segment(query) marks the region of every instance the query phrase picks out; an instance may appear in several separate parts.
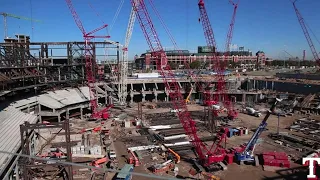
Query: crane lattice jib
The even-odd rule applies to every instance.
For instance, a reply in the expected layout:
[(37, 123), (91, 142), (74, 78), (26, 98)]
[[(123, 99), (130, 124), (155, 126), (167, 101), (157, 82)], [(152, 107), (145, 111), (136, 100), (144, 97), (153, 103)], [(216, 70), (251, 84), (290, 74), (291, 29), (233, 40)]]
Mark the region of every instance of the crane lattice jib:
[(301, 14), (297, 8), (295, 4), (296, 1), (293, 1), (292, 3), (294, 8), (299, 22), (306, 38), (309, 46), (313, 55), (314, 59), (317, 63), (319, 66), (320, 64), (320, 59), (318, 54), (316, 50), (314, 45), (307, 28), (305, 24), (304, 20)]
[(173, 73), (168, 65), (168, 61), (165, 53), (159, 39), (156, 31), (146, 7), (144, 0), (139, 0), (138, 4), (134, 0), (131, 0), (131, 3), (135, 10), (138, 20), (143, 32), (153, 56), (156, 60), (156, 65), (159, 72), (162, 75), (165, 86), (171, 100), (174, 109), (180, 109), (177, 113), (179, 119), (191, 141), (200, 159), (204, 159), (205, 157), (203, 150), (207, 150), (207, 149), (196, 134), (197, 132), (195, 125), (195, 121), (192, 119), (190, 114), (187, 109), (185, 102), (181, 93), (179, 85), (176, 80)]
[(98, 99), (97, 92), (95, 86), (95, 76), (94, 69), (96, 64), (95, 57), (95, 49), (94, 45), (90, 41), (91, 39), (96, 38), (109, 38), (109, 36), (98, 36), (92, 35), (95, 33), (107, 27), (106, 23), (102, 26), (89, 32), (86, 32), (81, 21), (79, 16), (74, 8), (71, 0), (66, 0), (66, 2), (68, 6), (77, 25), (81, 32), (85, 41), (84, 50), (85, 63), (86, 73), (87, 87), (88, 85), (90, 96), (90, 104), (92, 112), (91, 118), (101, 118), (101, 113), (102, 113), (106, 110), (99, 111), (97, 110), (98, 104)]

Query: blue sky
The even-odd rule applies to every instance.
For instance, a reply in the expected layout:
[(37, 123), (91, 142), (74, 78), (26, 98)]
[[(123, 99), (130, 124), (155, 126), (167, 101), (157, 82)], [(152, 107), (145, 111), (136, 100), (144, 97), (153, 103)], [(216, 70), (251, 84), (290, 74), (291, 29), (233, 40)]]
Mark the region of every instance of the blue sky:
[[(268, 56), (274, 58), (283, 58), (288, 56), (282, 51), (285, 50), (294, 56), (301, 57), (305, 48), (308, 59), (312, 59), (310, 49), (300, 27), (292, 5), (289, 0), (240, 0), (232, 43), (242, 46), (255, 52), (259, 50), (265, 51)], [(33, 41), (81, 41), (82, 37), (64, 0), (31, 0), (32, 4), (32, 9), (30, 5), (30, 0), (2, 0), (0, 11), (27, 17), (31, 17), (31, 10), (34, 19), (38, 19), (43, 21), (43, 23), (34, 23), (34, 34)], [(164, 21), (170, 30), (181, 49), (196, 50), (197, 46), (206, 44), (201, 24), (198, 22), (199, 14), (197, 3), (198, 0), (153, 0)], [(102, 25), (102, 20), (106, 23), (110, 25), (121, 0), (73, 0), (73, 3), (83, 23), (86, 30), (90, 31)], [(210, 20), (214, 30), (217, 43), (219, 50), (223, 50), (229, 23), (230, 23), (233, 7), (228, 2), (228, 0), (205, 0)], [(320, 32), (319, 15), (317, 11), (320, 4), (319, 0), (301, 0), (297, 2), (297, 6), (308, 24), (316, 35), (320, 38)], [(131, 7), (130, 0), (125, 0), (120, 13), (112, 29), (109, 29), (111, 40), (123, 43)], [(148, 48), (147, 44), (139, 25), (136, 21), (131, 42), (129, 48), (129, 55), (131, 59), (134, 54), (139, 54), (145, 52)], [(31, 22), (27, 21), (8, 18), (8, 32), (11, 37), (16, 33), (27, 34), (31, 34)], [(155, 14), (149, 5), (149, 11), (151, 14), (163, 46), (166, 47), (174, 47), (166, 34)], [(0, 37), (3, 38), (3, 21), (1, 17), (0, 24)], [(311, 33), (316, 49), (320, 50), (320, 46)], [(90, 4), (94, 7), (95, 11), (91, 9)], [(95, 15), (97, 11), (100, 16)], [(106, 30), (100, 33), (105, 34)]]

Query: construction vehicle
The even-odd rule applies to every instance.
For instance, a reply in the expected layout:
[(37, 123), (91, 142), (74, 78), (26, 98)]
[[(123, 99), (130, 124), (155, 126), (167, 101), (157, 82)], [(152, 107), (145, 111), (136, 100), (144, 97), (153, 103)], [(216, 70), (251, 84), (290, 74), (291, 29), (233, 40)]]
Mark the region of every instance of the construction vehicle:
[(235, 152), (235, 157), (236, 161), (240, 164), (242, 164), (245, 162), (254, 162), (256, 166), (260, 164), (259, 163), (258, 157), (253, 155), (254, 150), (258, 139), (261, 134), (265, 129), (267, 125), (267, 121), (269, 117), (275, 109), (276, 105), (280, 102), (281, 102), (281, 99), (276, 98), (276, 100), (269, 110), (259, 126), (251, 138), (245, 146), (243, 146), (244, 148), (243, 150), (239, 152)]
[(109, 158), (113, 160), (116, 159), (117, 155), (116, 157), (116, 152), (111, 150), (109, 153)]
[(167, 148), (167, 150), (175, 156), (175, 163), (179, 164), (177, 163), (179, 163), (181, 158), (179, 154), (174, 151), (170, 148)]
[(186, 103), (190, 103), (190, 98), (192, 94), (193, 90), (193, 86), (192, 86), (188, 95), (186, 99), (185, 100)]
[(196, 165), (197, 169), (197, 170), (193, 168), (192, 167), (189, 171), (189, 175), (190, 174), (193, 176), (197, 175), (198, 174), (199, 174), (205, 177), (206, 179), (211, 180), (220, 180), (220, 178), (210, 173), (206, 172), (205, 171), (200, 165)]
[(151, 168), (153, 173), (159, 173), (168, 171), (174, 168), (175, 166), (173, 162), (171, 161), (173, 160), (169, 160), (161, 164), (157, 164), (152, 166), (152, 168)]
[(128, 163), (131, 164), (132, 164), (136, 167), (141, 165), (140, 164), (139, 160), (134, 152), (135, 151), (130, 150), (127, 152), (131, 155), (128, 159)]
[(98, 159), (91, 162), (90, 165), (91, 166), (100, 167), (100, 165), (105, 163), (109, 161), (110, 160), (106, 157), (104, 157), (99, 159)]
[(258, 111), (257, 111), (254, 109), (250, 107), (246, 107), (245, 109), (247, 113), (248, 114), (256, 117), (260, 117), (263, 115)]

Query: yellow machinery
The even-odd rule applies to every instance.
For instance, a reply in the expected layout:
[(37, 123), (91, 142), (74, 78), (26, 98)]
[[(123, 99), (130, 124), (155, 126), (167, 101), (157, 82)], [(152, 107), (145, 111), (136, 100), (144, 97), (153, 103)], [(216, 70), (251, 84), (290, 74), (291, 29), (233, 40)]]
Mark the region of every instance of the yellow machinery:
[(191, 102), (190, 101), (190, 98), (193, 90), (193, 86), (192, 86), (190, 91), (185, 101), (187, 103)]
[(200, 174), (206, 178), (208, 178), (208, 180), (220, 180), (220, 178), (210, 173), (208, 173), (204, 171), (198, 172), (200, 171), (198, 171), (193, 168), (192, 167), (189, 171), (190, 174), (194, 176), (198, 174)]

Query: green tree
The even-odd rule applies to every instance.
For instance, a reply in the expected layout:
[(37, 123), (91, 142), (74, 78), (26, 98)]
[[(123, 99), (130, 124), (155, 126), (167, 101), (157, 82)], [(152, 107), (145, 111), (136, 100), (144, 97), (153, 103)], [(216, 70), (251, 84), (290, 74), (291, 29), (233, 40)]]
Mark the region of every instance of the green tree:
[(177, 64), (173, 62), (169, 62), (169, 66), (172, 67), (170, 68), (174, 70), (178, 68), (178, 64)]
[(199, 69), (201, 65), (200, 61), (196, 60), (197, 61), (193, 61), (191, 64), (190, 62), (190, 68), (193, 69)]

